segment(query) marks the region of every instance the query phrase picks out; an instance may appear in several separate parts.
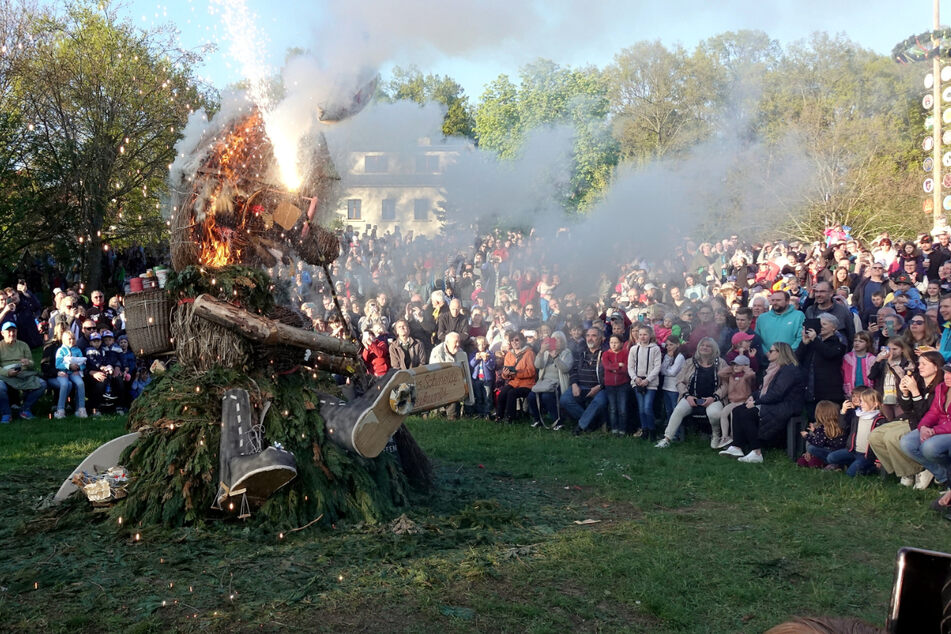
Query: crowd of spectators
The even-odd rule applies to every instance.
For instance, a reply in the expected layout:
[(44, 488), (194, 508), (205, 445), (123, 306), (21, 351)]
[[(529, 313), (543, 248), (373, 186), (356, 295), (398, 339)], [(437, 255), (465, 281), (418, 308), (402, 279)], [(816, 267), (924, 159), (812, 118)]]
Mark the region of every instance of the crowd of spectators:
[[(867, 244), (836, 225), (815, 242), (783, 241), (748, 242), (734, 235), (710, 242), (684, 241), (653, 261), (641, 257), (611, 264), (592, 274), (589, 257), (573, 261), (570, 230), (547, 236), (499, 229), (466, 243), (401, 235), (398, 229), (378, 235), (375, 227), (361, 236), (349, 227), (340, 232), (341, 255), (331, 266), (329, 279), (314, 268), (295, 263), (272, 270), (318, 331), (361, 342), (366, 370), (376, 376), (433, 362), (451, 362), (466, 366), (475, 392), (473, 405), (457, 404), (444, 410), (447, 417), (471, 416), (581, 434), (603, 428), (616, 436), (635, 436), (670, 451), (689, 422), (707, 421), (712, 450), (745, 463), (763, 462), (763, 449), (785, 444), (789, 421), (801, 420), (806, 452), (797, 460), (802, 466), (844, 471), (851, 476), (880, 471), (895, 474), (902, 485), (926, 488), (933, 482), (947, 491), (933, 505), (948, 512), (951, 454), (951, 234), (946, 227), (902, 241), (883, 233)], [(45, 309), (23, 279), (15, 289), (5, 289), (0, 350), (0, 414), (10, 422), (9, 389), (21, 393), (20, 417), (30, 418), (30, 408), (47, 388), (55, 392), (54, 416), (63, 417), (70, 398), (76, 415), (126, 407), (147, 378), (125, 341), (122, 298), (92, 291), (88, 303), (76, 289), (54, 289), (52, 303)], [(33, 370), (29, 348), (44, 346), (42, 367)]]
[[(569, 257), (570, 231), (543, 238), (530, 233), (496, 231), (444, 256), (435, 242), (405, 239), (397, 233), (358, 235), (348, 228), (341, 237), (343, 255), (333, 265), (331, 284), (297, 270), (293, 289), (316, 330), (361, 341), (368, 370), (375, 375), (441, 360), (467, 364), (475, 392), (474, 406), (448, 409), (448, 418), (464, 415), (581, 434), (603, 428), (616, 436), (638, 436), (660, 449), (673, 448), (686, 422), (705, 420), (710, 426), (710, 448), (744, 463), (762, 463), (764, 448), (786, 445), (789, 422), (799, 420), (807, 451), (797, 461), (803, 466), (845, 471), (850, 476), (880, 471), (895, 474), (903, 485), (925, 488), (934, 482), (947, 491), (951, 461), (951, 408), (946, 398), (951, 379), (951, 261), (951, 234), (945, 227), (902, 241), (883, 233), (867, 244), (840, 227), (830, 227), (821, 240), (746, 242), (736, 235), (709, 242), (683, 241), (661, 258), (624, 261), (595, 275)], [(938, 510), (948, 510), (950, 491), (934, 503)]]

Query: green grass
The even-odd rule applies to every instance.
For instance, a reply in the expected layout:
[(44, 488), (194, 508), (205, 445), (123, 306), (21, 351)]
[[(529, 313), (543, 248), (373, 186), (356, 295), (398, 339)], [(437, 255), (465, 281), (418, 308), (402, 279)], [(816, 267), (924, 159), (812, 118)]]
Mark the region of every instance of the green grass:
[(593, 434), (582, 437), (475, 421), (410, 420), (410, 429), (437, 464), (438, 489), (405, 510), (421, 532), (397, 536), (388, 525), (314, 526), (283, 537), (255, 524), (223, 523), (178, 530), (118, 526), (94, 512), (78, 497), (53, 512), (34, 508), (94, 446), (125, 431), (121, 418), (33, 422), (0, 427), (0, 628), (33, 631), (269, 631), (286, 628), (325, 631), (482, 631), (543, 632), (586, 631), (714, 632), (761, 631), (794, 615), (854, 616), (879, 625), (885, 621), (896, 550), (904, 545), (947, 551), (947, 522), (926, 508), (937, 491), (915, 492), (876, 477), (850, 479), (841, 474), (800, 469), (776, 451), (761, 465), (745, 465), (718, 456), (696, 437), (662, 452), (639, 440)]

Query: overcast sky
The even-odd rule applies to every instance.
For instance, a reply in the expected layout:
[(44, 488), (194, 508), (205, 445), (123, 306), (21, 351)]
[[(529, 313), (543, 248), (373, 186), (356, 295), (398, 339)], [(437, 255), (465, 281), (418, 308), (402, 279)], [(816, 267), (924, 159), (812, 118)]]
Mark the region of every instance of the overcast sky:
[[(461, 83), (475, 102), (486, 84), (501, 73), (516, 75), (520, 65), (542, 56), (564, 65), (607, 65), (617, 51), (640, 40), (659, 40), (666, 45), (681, 44), (689, 49), (706, 38), (728, 30), (759, 29), (784, 44), (804, 38), (814, 31), (842, 33), (873, 51), (887, 55), (899, 40), (932, 28), (932, 1), (899, 2), (879, 0), (733, 0), (726, 2), (683, 0), (679, 3), (607, 0), (524, 2), (515, 0), (314, 0), (307, 9), (304, 2), (285, 0), (246, 0), (248, 13), (255, 16), (256, 35), (244, 30), (238, 45), (254, 49), (258, 60), (278, 69), (288, 48), (322, 49), (318, 56), (351, 58), (366, 53), (370, 62), (382, 66), (417, 64), (424, 72), (446, 73)], [(220, 88), (245, 76), (247, 63), (238, 63), (229, 30), (224, 23), (221, 0), (132, 0), (122, 10), (140, 26), (148, 27), (171, 22), (181, 31), (181, 44), (188, 49), (215, 42), (219, 51), (209, 56), (199, 73)], [(945, 2), (945, 21), (951, 23), (951, 3)], [(230, 0), (228, 6), (240, 5), (242, 0)]]

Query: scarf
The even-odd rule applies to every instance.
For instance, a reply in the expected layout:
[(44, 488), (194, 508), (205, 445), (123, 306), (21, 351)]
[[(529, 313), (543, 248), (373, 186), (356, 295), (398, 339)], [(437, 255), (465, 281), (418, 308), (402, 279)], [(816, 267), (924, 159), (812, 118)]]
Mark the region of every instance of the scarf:
[(779, 370), (783, 366), (773, 361), (767, 368), (764, 376), (763, 383), (760, 394), (766, 394), (772, 382)]

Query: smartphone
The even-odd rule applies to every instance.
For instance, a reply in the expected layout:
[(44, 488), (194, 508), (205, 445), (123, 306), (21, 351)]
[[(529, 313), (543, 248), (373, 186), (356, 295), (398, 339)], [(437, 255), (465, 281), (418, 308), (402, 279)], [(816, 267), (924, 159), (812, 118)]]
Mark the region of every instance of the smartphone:
[(951, 597), (951, 555), (944, 553), (907, 547), (899, 549), (896, 564), (895, 578), (888, 616), (886, 622), (886, 631), (892, 634), (927, 634), (931, 632), (938, 633), (942, 631), (941, 626), (946, 601), (942, 596)]
[(810, 329), (814, 330), (818, 334), (821, 329), (821, 321), (817, 318), (810, 319), (804, 319), (804, 328), (808, 330)]
[(878, 318), (877, 315), (870, 315), (868, 318), (868, 323), (869, 325), (876, 324), (876, 326), (878, 322)]

